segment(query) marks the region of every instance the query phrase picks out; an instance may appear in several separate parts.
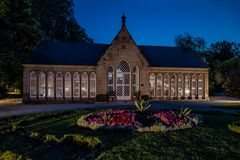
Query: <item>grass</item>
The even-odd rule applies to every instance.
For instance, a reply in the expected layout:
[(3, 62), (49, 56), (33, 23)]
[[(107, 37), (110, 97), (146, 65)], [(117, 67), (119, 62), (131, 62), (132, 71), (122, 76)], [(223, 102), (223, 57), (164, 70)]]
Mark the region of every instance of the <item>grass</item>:
[[(16, 117), (1, 118), (0, 121), (0, 151), (9, 151), (27, 158), (38, 159), (122, 159), (199, 159), (238, 159), (240, 155), (240, 135), (229, 130), (228, 131), (227, 125), (240, 119), (239, 115), (218, 113), (202, 113), (204, 117), (204, 123), (192, 129), (183, 130), (175, 132), (167, 132), (166, 134), (154, 133), (140, 133), (128, 131), (106, 131), (104, 130), (94, 131), (87, 129), (76, 127), (75, 123), (82, 114), (86, 114), (97, 110), (80, 110), (76, 111), (45, 113)], [(66, 134), (80, 134), (86, 136), (93, 136), (97, 137), (102, 141), (102, 145), (94, 149), (87, 149), (83, 147), (78, 147), (73, 145), (58, 143), (46, 143), (40, 138), (34, 138), (30, 136), (33, 133), (38, 133), (38, 137), (43, 137), (49, 134), (56, 135), (57, 138), (61, 138)], [(15, 132), (11, 131), (13, 124), (18, 126)]]
[(211, 107), (214, 107), (224, 109), (238, 110), (240, 110), (240, 104), (230, 104), (226, 103), (224, 104), (218, 104)]

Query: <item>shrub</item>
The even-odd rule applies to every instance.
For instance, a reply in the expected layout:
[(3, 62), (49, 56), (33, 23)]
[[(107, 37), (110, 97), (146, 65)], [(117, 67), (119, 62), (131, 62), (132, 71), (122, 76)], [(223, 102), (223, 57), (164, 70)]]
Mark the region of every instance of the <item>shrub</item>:
[(231, 130), (232, 131), (240, 134), (240, 121), (236, 122), (232, 122), (234, 123), (228, 125), (229, 130)]
[(98, 94), (96, 97), (96, 101), (99, 102), (106, 102), (108, 98), (107, 99), (107, 94)]
[(47, 134), (45, 137), (44, 143), (45, 142), (55, 142), (59, 143), (60, 142), (60, 138), (59, 140), (55, 135)]
[(32, 132), (30, 136), (32, 138), (38, 138), (39, 137), (39, 133), (37, 132)]
[(23, 160), (23, 159), (22, 155), (19, 155), (10, 151), (6, 151), (4, 152), (0, 152), (0, 160)]
[(102, 141), (96, 137), (86, 137), (82, 135), (78, 134), (66, 134), (61, 140), (62, 142), (69, 143), (69, 142), (81, 147), (84, 147), (85, 146), (91, 149), (97, 148), (95, 147), (103, 142)]
[(12, 126), (11, 131), (14, 132), (22, 127), (17, 123), (13, 123)]
[(109, 91), (107, 95), (108, 96), (115, 96), (116, 95), (114, 91)]
[(150, 96), (146, 95), (142, 95), (141, 97), (140, 95), (140, 100), (143, 100), (148, 101), (152, 98)]

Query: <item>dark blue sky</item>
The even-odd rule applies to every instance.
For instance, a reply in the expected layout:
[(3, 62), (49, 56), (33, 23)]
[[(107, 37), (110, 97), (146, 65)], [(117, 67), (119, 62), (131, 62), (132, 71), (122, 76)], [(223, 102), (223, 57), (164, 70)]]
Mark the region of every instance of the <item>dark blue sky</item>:
[(126, 24), (129, 31), (137, 44), (171, 46), (175, 46), (174, 37), (179, 34), (187, 32), (195, 36), (199, 36), (205, 39), (209, 45), (214, 42), (223, 40), (240, 42), (240, 0), (74, 0), (75, 6), (75, 16), (80, 25), (85, 28), (89, 36), (94, 39), (95, 43), (102, 43), (109, 44), (120, 29), (121, 25), (121, 16), (124, 11), (127, 18)]

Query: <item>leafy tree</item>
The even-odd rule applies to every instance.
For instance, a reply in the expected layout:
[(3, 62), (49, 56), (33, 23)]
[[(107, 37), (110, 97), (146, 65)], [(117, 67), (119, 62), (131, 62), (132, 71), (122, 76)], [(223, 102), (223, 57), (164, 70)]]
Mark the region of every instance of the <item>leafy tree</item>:
[(32, 9), (33, 7), (33, 14), (35, 18), (39, 21), (42, 32), (42, 39), (45, 40), (55, 40), (73, 42), (89, 43), (93, 43), (92, 39), (88, 37), (85, 31), (77, 22), (74, 17), (73, 6), (73, 0), (33, 0)]
[(0, 47), (0, 94), (4, 90), (9, 87), (22, 88), (22, 64), (28, 56), (30, 56), (41, 40), (54, 40), (76, 42), (87, 43), (91, 43), (94, 41), (88, 37), (84, 29), (79, 26), (73, 15), (73, 0), (17, 0), (19, 1), (11, 0), (0, 0), (0, 36), (1, 40)]
[(188, 49), (190, 51), (192, 51), (200, 55), (205, 51), (206, 47), (206, 42), (203, 38), (199, 37), (195, 37), (190, 35), (189, 33), (184, 33), (186, 34), (181, 34), (176, 36), (175, 38), (175, 42), (178, 47), (182, 47)]
[(2, 88), (7, 85), (11, 86), (15, 84), (17, 88), (21, 88), (22, 74), (22, 67), (21, 65), (26, 57), (29, 56), (32, 51), (37, 45), (39, 41), (40, 36), (38, 27), (38, 23), (31, 14), (30, 5), (31, 4), (29, 0), (18, 0), (17, 2), (14, 0), (4, 0), (3, 4), (5, 5), (0, 8), (5, 7), (4, 11), (1, 10), (1, 14), (0, 19), (0, 37), (1, 41), (0, 46), (0, 57), (1, 55), (0, 64), (0, 84)]
[(7, 10), (7, 6), (8, 0), (1, 0), (0, 3), (0, 16), (4, 16), (6, 14)]
[(236, 97), (240, 98), (240, 63), (240, 55), (235, 56), (235, 57), (228, 60), (224, 61), (221, 65), (222, 70), (224, 79), (223, 86), (225, 93), (225, 95)]
[(226, 62), (229, 60), (233, 58), (238, 55), (239, 55), (240, 51), (240, 46), (239, 44), (234, 42), (220, 41), (221, 42), (212, 43), (210, 47), (205, 53), (206, 62), (207, 62), (210, 69), (210, 73), (209, 77), (211, 82), (211, 85), (214, 85), (210, 88), (213, 88), (215, 92), (219, 92), (223, 91), (223, 82), (224, 84), (226, 80), (226, 76), (224, 76), (225, 71), (226, 72), (230, 72), (231, 71), (228, 67), (228, 70), (224, 69), (223, 65), (226, 60)]

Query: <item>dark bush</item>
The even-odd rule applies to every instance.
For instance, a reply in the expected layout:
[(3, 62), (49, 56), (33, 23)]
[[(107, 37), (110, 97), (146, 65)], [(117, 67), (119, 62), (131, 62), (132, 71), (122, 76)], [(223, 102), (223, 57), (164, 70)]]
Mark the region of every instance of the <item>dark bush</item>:
[(88, 136), (88, 137), (78, 134), (65, 134), (63, 138), (62, 137), (61, 142), (69, 144), (71, 144), (71, 143), (81, 147), (86, 147), (90, 149), (92, 149), (97, 148), (95, 147), (102, 143), (102, 141), (96, 137)]
[(7, 89), (3, 88), (0, 86), (0, 99), (3, 98), (5, 98), (7, 94)]
[(147, 101), (151, 99), (152, 98), (148, 95), (142, 95), (141, 98), (141, 100)]
[(96, 96), (96, 101), (99, 102), (106, 102), (108, 98), (107, 99), (107, 94), (100, 94)]

